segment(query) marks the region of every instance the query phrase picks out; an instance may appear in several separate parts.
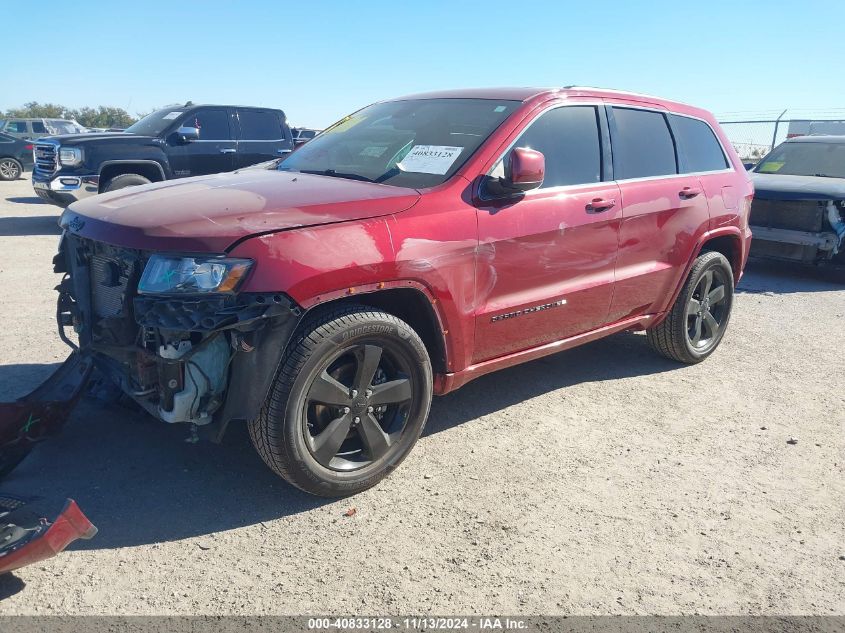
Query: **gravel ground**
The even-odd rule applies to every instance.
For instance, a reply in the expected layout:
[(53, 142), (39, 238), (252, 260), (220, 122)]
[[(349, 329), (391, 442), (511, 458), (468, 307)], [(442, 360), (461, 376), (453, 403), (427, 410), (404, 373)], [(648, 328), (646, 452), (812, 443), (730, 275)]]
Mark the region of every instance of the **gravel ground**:
[[(41, 495), (58, 510), (65, 495), (76, 499), (101, 532), (57, 558), (0, 578), (0, 614), (291, 614), (332, 613), (707, 614), (845, 614), (845, 362), (845, 279), (837, 273), (752, 262), (740, 287), (728, 335), (717, 353), (703, 364), (684, 368), (652, 354), (642, 334), (623, 334), (483, 378), (434, 403), (425, 435), (401, 468), (379, 487), (341, 502), (307, 497), (275, 477), (253, 452), (244, 429), (232, 429), (221, 446), (184, 443), (186, 432), (121, 408), (85, 402), (76, 410), (63, 435), (40, 447), (2, 484), (5, 491)], [(68, 353), (55, 334), (52, 258), (57, 241), (56, 209), (35, 199), (28, 180), (0, 184), (0, 316), (0, 398), (19, 397), (45, 377)]]

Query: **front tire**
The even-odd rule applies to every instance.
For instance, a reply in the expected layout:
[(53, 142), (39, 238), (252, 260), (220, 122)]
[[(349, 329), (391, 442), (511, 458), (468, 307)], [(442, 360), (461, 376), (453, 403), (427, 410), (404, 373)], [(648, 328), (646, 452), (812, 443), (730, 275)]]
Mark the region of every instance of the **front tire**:
[(399, 465), (415, 444), (426, 422), (432, 397), (432, 373), (430, 360), (423, 342), (408, 324), (392, 315), (363, 306), (348, 306), (317, 314), (303, 325), (291, 341), (268, 397), (258, 416), (248, 424), (253, 445), (270, 468), (294, 486), (312, 494), (328, 497), (348, 496), (372, 487)]
[(130, 173), (131, 174), (122, 174), (114, 177), (104, 186), (103, 193), (114, 191), (128, 187), (149, 184), (153, 182), (142, 175)]
[(712, 354), (722, 340), (730, 318), (734, 294), (734, 279), (731, 266), (725, 256), (718, 252), (703, 252), (695, 261), (685, 284), (666, 318), (658, 325), (647, 330), (647, 338), (653, 349), (665, 357), (683, 363), (692, 364), (700, 362)]
[(23, 172), (23, 168), (20, 162), (13, 158), (8, 157), (0, 159), (0, 180), (5, 181), (10, 181), (17, 180)]

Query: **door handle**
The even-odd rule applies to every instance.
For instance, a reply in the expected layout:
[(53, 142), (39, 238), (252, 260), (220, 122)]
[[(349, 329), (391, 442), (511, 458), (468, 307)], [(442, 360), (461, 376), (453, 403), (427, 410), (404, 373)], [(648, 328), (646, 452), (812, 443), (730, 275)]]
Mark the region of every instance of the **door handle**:
[(234, 148), (222, 148), (224, 149), (220, 149), (220, 153), (223, 154), (229, 154), (236, 153), (237, 150)]
[(284, 155), (292, 153), (293, 150), (289, 149), (277, 149), (277, 154)]
[(585, 207), (587, 212), (596, 213), (605, 211), (613, 207), (616, 203), (615, 199), (593, 198)]
[(702, 189), (697, 187), (693, 187), (685, 186), (679, 193), (679, 197), (683, 199), (687, 199), (695, 197), (702, 193)]

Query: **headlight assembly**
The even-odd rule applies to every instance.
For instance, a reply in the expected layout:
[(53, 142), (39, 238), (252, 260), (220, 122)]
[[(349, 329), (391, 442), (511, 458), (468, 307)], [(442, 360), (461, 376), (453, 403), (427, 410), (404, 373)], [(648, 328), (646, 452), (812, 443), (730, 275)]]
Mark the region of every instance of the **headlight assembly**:
[(147, 294), (168, 293), (234, 293), (245, 278), (254, 260), (229, 258), (153, 255), (146, 264), (138, 286), (138, 292)]
[(59, 162), (65, 166), (74, 166), (82, 163), (82, 149), (75, 147), (59, 147)]

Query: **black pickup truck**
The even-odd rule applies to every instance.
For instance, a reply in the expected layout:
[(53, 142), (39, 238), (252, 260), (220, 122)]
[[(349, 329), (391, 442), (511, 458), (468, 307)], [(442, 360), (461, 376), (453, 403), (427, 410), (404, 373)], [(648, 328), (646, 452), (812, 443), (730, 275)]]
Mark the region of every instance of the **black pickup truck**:
[(35, 164), (32, 179), (34, 190), (42, 198), (63, 207), (78, 199), (130, 186), (178, 178), (229, 171), (287, 155), (293, 148), (293, 138), (282, 110), (251, 107), (188, 104), (182, 107), (169, 107), (152, 113), (120, 133), (65, 135), (39, 139), (34, 148)]

